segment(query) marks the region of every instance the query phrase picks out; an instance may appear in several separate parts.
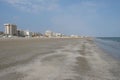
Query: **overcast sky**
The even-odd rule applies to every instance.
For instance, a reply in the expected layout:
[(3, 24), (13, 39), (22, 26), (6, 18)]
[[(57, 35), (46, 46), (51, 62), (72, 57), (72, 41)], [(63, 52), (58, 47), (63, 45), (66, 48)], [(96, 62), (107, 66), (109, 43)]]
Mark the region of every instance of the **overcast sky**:
[(17, 25), (19, 29), (29, 30), (35, 32), (42, 32), (42, 33), (47, 30), (51, 30), (56, 32), (60, 32), (66, 34), (76, 34), (80, 35), (97, 36), (119, 36), (120, 38), (120, 0), (0, 0), (0, 27), (1, 31), (3, 28), (2, 28), (4, 23), (12, 23)]

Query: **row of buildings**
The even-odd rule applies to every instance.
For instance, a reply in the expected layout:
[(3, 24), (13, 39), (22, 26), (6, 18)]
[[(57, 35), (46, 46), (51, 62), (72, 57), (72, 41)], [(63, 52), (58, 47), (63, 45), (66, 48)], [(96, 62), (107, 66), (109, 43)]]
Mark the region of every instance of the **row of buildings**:
[(61, 33), (59, 33), (53, 32), (48, 30), (48, 31), (45, 32), (45, 36), (51, 38), (53, 37), (54, 39), (54, 37), (61, 38), (61, 37), (66, 38), (79, 38), (81, 36), (76, 35), (72, 35), (68, 36)]
[(48, 29), (45, 33), (45, 36), (50, 38), (53, 37), (66, 37), (64, 34), (60, 33), (53, 32), (49, 30)]
[(17, 29), (17, 25), (13, 24), (4, 24), (5, 30), (4, 34), (7, 36), (12, 36), (25, 37), (35, 37), (43, 35), (41, 33), (31, 32), (27, 30), (25, 30)]
[[(28, 30), (22, 30), (17, 28), (17, 25), (13, 24), (4, 24), (5, 30), (4, 35), (8, 37), (16, 36), (19, 37), (42, 37), (55, 38), (68, 37), (76, 38), (80, 37), (76, 35), (67, 36), (61, 33), (59, 33), (53, 32), (49, 30), (47, 31), (43, 34), (42, 34), (38, 32), (31, 32)], [(2, 33), (1, 32), (1, 34), (2, 34)]]

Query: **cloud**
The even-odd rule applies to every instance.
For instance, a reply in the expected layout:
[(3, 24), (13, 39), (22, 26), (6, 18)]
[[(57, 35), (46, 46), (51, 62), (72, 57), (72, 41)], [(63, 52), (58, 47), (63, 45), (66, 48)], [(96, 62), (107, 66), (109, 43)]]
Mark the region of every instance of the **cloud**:
[(17, 8), (23, 11), (31, 12), (35, 12), (48, 11), (55, 10), (60, 6), (57, 4), (58, 0), (4, 0), (4, 1)]

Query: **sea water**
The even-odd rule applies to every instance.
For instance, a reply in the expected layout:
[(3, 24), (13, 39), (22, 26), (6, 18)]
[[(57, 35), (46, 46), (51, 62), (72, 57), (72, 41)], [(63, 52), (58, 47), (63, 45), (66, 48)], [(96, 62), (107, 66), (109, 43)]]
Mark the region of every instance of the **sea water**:
[(100, 37), (96, 39), (96, 41), (98, 45), (99, 46), (112, 56), (115, 58), (120, 59), (120, 37)]

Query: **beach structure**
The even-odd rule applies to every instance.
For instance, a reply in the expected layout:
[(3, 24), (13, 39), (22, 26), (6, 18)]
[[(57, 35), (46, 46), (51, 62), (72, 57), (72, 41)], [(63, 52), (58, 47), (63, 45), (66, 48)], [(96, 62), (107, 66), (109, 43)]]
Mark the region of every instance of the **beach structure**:
[(13, 24), (4, 24), (5, 30), (5, 34), (7, 35), (16, 36), (17, 34), (17, 25)]

